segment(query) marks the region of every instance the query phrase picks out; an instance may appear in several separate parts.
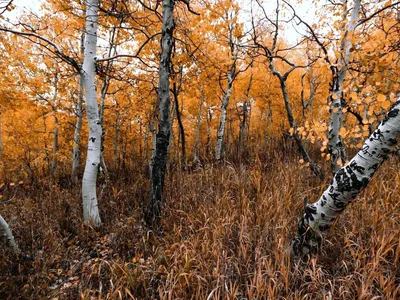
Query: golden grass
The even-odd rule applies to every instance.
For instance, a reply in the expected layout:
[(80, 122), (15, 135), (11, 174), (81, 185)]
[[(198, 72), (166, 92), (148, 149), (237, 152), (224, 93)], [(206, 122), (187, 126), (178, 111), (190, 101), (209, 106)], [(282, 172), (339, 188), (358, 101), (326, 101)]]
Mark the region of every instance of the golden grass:
[(3, 246), (0, 250), (0, 298), (11, 299), (226, 299), (400, 299), (400, 179), (398, 158), (393, 158), (383, 166), (369, 186), (338, 220), (324, 241), (321, 255), (308, 262), (290, 261), (288, 248), (302, 210), (304, 195), (314, 202), (327, 185), (314, 178), (307, 169), (299, 169), (297, 156), (271, 148), (261, 155), (255, 155), (247, 166), (227, 163), (219, 166), (208, 165), (203, 169), (189, 173), (176, 170), (170, 173), (166, 182), (165, 207), (161, 231), (154, 232), (144, 226), (141, 220), (141, 205), (147, 198), (147, 180), (138, 167), (135, 175), (115, 181), (101, 201), (101, 212), (105, 225), (98, 231), (80, 225), (81, 211), (79, 193), (70, 188), (61, 188), (60, 184), (43, 179), (46, 185), (18, 187), (16, 198), (2, 209), (2, 213), (12, 227), (16, 238), (25, 253), (34, 254), (34, 259), (22, 261), (16, 258)]

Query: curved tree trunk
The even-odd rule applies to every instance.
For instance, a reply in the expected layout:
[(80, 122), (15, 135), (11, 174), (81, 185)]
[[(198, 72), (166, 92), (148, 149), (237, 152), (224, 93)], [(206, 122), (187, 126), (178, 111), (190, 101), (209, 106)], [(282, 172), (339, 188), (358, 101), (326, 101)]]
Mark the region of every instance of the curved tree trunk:
[(151, 187), (150, 198), (145, 213), (145, 219), (146, 223), (153, 226), (158, 224), (159, 218), (161, 214), (162, 197), (163, 193), (165, 173), (168, 157), (168, 150), (170, 131), (170, 79), (169, 81), (170, 71), (171, 55), (173, 43), (173, 34), (174, 26), (173, 13), (175, 0), (163, 0), (163, 19), (161, 45), (161, 51), (159, 71), (159, 77), (158, 96), (160, 101), (159, 105), (160, 109), (159, 116), (158, 132), (156, 138), (156, 148), (153, 167), (151, 177)]
[(310, 168), (316, 176), (322, 180), (324, 179), (324, 175), (318, 167), (314, 164), (304, 146), (302, 142), (301, 138), (297, 133), (296, 129), (296, 125), (293, 114), (286, 85), (287, 76), (291, 73), (287, 71), (286, 75), (283, 75), (278, 71), (275, 68), (273, 60), (271, 58), (270, 63), (270, 68), (274, 76), (275, 76), (279, 79), (282, 93), (285, 105), (287, 115), (289, 124), (294, 131), (293, 134), (296, 143), (300, 153), (305, 161), (309, 164)]
[(100, 164), (102, 129), (98, 109), (97, 96), (95, 78), (96, 51), (97, 41), (98, 13), (98, 8), (99, 4), (98, 0), (86, 0), (86, 30), (84, 56), (83, 66), (82, 70), (83, 84), (86, 95), (86, 110), (89, 130), (87, 156), (82, 185), (83, 213), (84, 221), (92, 222), (96, 225), (100, 225), (101, 221), (99, 213), (98, 206), (96, 187), (97, 176)]
[(305, 205), (305, 213), (298, 225), (298, 232), (299, 236), (293, 240), (293, 251), (297, 254), (303, 254), (315, 253), (318, 249), (320, 241), (320, 233), (329, 229), (334, 221), (347, 206), (368, 184), (376, 171), (387, 158), (389, 154), (395, 152), (400, 136), (400, 101), (397, 101), (392, 107), (384, 119), (379, 126), (364, 143), (361, 149), (351, 161), (345, 166), (338, 170), (334, 177), (332, 182), (317, 202), (310, 205)]
[(6, 237), (9, 245), (17, 255), (20, 253), (20, 250), (15, 240), (11, 230), (8, 224), (2, 216), (0, 214), (0, 229), (1, 227)]

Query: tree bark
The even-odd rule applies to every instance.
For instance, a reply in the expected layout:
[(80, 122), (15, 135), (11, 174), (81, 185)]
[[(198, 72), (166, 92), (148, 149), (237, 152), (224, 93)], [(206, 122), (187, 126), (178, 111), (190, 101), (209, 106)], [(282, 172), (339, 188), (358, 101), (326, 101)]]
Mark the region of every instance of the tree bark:
[(339, 133), (342, 126), (343, 111), (342, 113), (343, 105), (343, 85), (347, 71), (351, 52), (350, 52), (352, 45), (351, 40), (351, 36), (354, 32), (356, 25), (361, 2), (360, 0), (355, 0), (354, 6), (347, 30), (343, 38), (341, 46), (342, 54), (339, 64), (339, 69), (335, 66), (331, 66), (332, 77), (333, 79), (331, 88), (332, 92), (330, 110), (330, 122), (328, 136), (328, 147), (330, 155), (331, 170), (334, 173), (340, 169), (340, 165), (344, 163), (347, 159), (345, 149), (342, 138)]
[(8, 224), (2, 216), (0, 214), (0, 226), (2, 229), (7, 239), (9, 245), (16, 254), (20, 254), (20, 250), (17, 244), (10, 228)]
[(376, 171), (391, 153), (395, 152), (400, 136), (400, 101), (398, 100), (392, 107), (386, 115), (384, 119), (378, 127), (364, 143), (363, 147), (347, 165), (338, 170), (335, 175), (332, 182), (317, 202), (310, 205), (305, 205), (305, 213), (301, 219), (298, 226), (298, 237), (293, 240), (292, 248), (295, 254), (301, 254), (303, 255), (315, 253), (318, 249), (321, 239), (320, 234), (330, 228), (335, 219), (344, 211), (347, 206), (369, 183)]
[(57, 158), (58, 146), (59, 128), (58, 130), (59, 123), (58, 125), (57, 111), (57, 107), (58, 87), (58, 74), (56, 70), (54, 81), (54, 93), (52, 107), (53, 105), (54, 120), (54, 124), (53, 135), (54, 133), (53, 142), (51, 170), (51, 174), (55, 174), (58, 162)]
[(219, 127), (217, 134), (217, 140), (216, 145), (215, 158), (217, 161), (221, 159), (223, 144), (225, 129), (227, 113), (227, 109), (229, 102), (232, 88), (234, 79), (235, 79), (236, 67), (236, 56), (230, 68), (230, 70), (228, 74), (228, 82), (226, 90), (224, 94), (222, 103), (221, 108), (221, 117)]
[[(290, 71), (286, 72), (283, 76), (279, 71), (275, 69), (274, 63), (272, 58), (270, 58), (270, 69), (275, 77), (276, 76), (279, 80), (287, 114), (289, 124), (294, 131), (293, 134), (296, 143), (300, 153), (305, 161), (309, 164), (310, 168), (316, 176), (322, 180), (324, 179), (324, 175), (318, 167), (314, 164), (304, 146), (302, 142), (301, 138), (297, 133), (296, 129), (296, 125), (293, 114), (286, 85), (287, 76), (290, 74)], [(291, 69), (294, 70), (294, 68)]]
[(84, 221), (88, 221), (97, 226), (101, 224), (98, 206), (96, 187), (97, 176), (100, 164), (101, 146), (102, 130), (98, 108), (96, 87), (95, 78), (96, 51), (97, 41), (98, 13), (98, 8), (99, 4), (98, 0), (86, 0), (86, 30), (84, 54), (84, 58), (82, 70), (83, 84), (86, 96), (86, 110), (89, 130), (87, 156), (82, 185), (83, 213)]
[(247, 130), (249, 109), (248, 107), (249, 99), (249, 95), (252, 83), (253, 75), (254, 74), (251, 74), (248, 85), (245, 95), (245, 101), (243, 102), (242, 113), (243, 114), (240, 126), (239, 133), (239, 157), (241, 158), (242, 154), (245, 149), (245, 144), (244, 140), (247, 135)]
[[(73, 157), (72, 164), (72, 168), (71, 173), (72, 181), (76, 184), (78, 183), (78, 179), (80, 160), (80, 152), (81, 132), (83, 121), (83, 111), (82, 107), (84, 95), (83, 80), (83, 76), (82, 71), (79, 75), (79, 83), (78, 100), (76, 110), (76, 114), (77, 118), (75, 126), (74, 135)], [(81, 55), (84, 56), (84, 45), (85, 35), (86, 34), (82, 33), (81, 38)]]
[(169, 78), (170, 74), (171, 55), (173, 44), (173, 35), (174, 25), (173, 13), (175, 0), (163, 0), (163, 9), (162, 7), (163, 19), (161, 45), (161, 51), (159, 71), (158, 96), (159, 98), (159, 117), (158, 132), (156, 138), (156, 150), (153, 168), (151, 176), (151, 187), (150, 198), (145, 213), (145, 219), (146, 223), (152, 226), (158, 225), (161, 212), (162, 200), (166, 167), (168, 158), (168, 150), (170, 131), (170, 82)]
[(180, 87), (177, 87), (175, 82), (173, 85), (173, 92), (174, 100), (176, 111), (176, 115), (178, 123), (179, 129), (179, 134), (181, 141), (181, 152), (182, 157), (181, 162), (183, 169), (186, 169), (187, 165), (186, 154), (186, 143), (185, 132), (181, 117), (181, 113), (179, 107), (179, 101), (178, 99)]
[(202, 85), (201, 93), (200, 97), (199, 112), (198, 116), (196, 129), (195, 140), (193, 148), (193, 164), (198, 164), (199, 160), (197, 151), (199, 140), (201, 125), (201, 120), (202, 110), (204, 99), (204, 85)]

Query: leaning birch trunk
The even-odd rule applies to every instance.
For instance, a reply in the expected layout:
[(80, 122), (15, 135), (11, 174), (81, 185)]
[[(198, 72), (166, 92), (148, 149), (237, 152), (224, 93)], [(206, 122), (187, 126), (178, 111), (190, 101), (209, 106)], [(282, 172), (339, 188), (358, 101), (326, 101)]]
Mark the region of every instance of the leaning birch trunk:
[(196, 132), (195, 136), (195, 140), (193, 148), (193, 163), (194, 165), (198, 165), (199, 163), (198, 152), (197, 154), (199, 140), (201, 124), (201, 120), (202, 110), (204, 99), (204, 85), (202, 85), (201, 95), (200, 96), (199, 113), (197, 121)]
[(217, 161), (221, 159), (223, 144), (225, 129), (226, 120), (227, 114), (227, 109), (229, 102), (232, 88), (236, 70), (236, 59), (235, 57), (234, 61), (231, 66), (230, 71), (228, 74), (228, 83), (227, 88), (224, 94), (221, 109), (221, 117), (218, 131), (217, 136), (216, 149), (215, 154), (215, 158)]
[(305, 255), (317, 253), (321, 238), (320, 234), (330, 228), (334, 221), (347, 206), (368, 184), (376, 171), (388, 157), (388, 155), (396, 151), (396, 147), (400, 134), (400, 99), (392, 107), (386, 115), (384, 119), (378, 127), (364, 143), (361, 149), (351, 161), (345, 166), (338, 170), (334, 177), (332, 182), (317, 202), (310, 205), (305, 205), (305, 213), (298, 225), (298, 237), (292, 240), (292, 249), (295, 254)]
[(156, 138), (156, 148), (154, 162), (151, 177), (151, 187), (150, 198), (145, 211), (145, 220), (148, 225), (157, 225), (161, 214), (161, 208), (165, 174), (168, 157), (168, 150), (170, 131), (170, 79), (169, 81), (170, 71), (171, 55), (173, 44), (173, 36), (174, 24), (173, 13), (175, 0), (163, 0), (163, 6), (162, 10), (163, 16), (160, 63), (159, 70), (158, 97), (159, 97), (159, 117), (158, 132)]
[[(72, 163), (72, 167), (71, 174), (72, 180), (76, 185), (78, 182), (78, 177), (80, 161), (80, 152), (81, 132), (83, 120), (83, 111), (82, 107), (84, 90), (83, 85), (83, 76), (82, 71), (79, 75), (79, 83), (78, 100), (76, 110), (76, 114), (77, 118), (75, 126), (74, 135), (73, 158)], [(84, 56), (84, 45), (85, 35), (86, 34), (82, 33), (81, 38), (81, 55)]]
[(20, 250), (15, 240), (11, 230), (8, 224), (0, 214), (0, 229), (1, 227), (3, 231), (5, 236), (7, 237), (7, 240), (9, 245), (17, 255), (20, 253)]
[(96, 49), (97, 43), (98, 11), (99, 4), (98, 0), (86, 0), (86, 30), (84, 56), (83, 66), (82, 70), (83, 84), (86, 95), (86, 108), (89, 130), (87, 156), (82, 185), (83, 213), (84, 221), (92, 222), (96, 225), (100, 225), (101, 221), (98, 208), (96, 185), (97, 176), (100, 164), (101, 146), (102, 130), (98, 110), (97, 96), (95, 80)]
[(351, 50), (352, 45), (351, 40), (353, 34), (356, 26), (361, 0), (355, 0), (354, 6), (347, 30), (342, 40), (341, 49), (343, 54), (341, 57), (338, 70), (336, 66), (331, 66), (331, 70), (333, 78), (332, 87), (332, 92), (330, 110), (330, 121), (328, 137), (328, 146), (330, 157), (331, 169), (333, 173), (337, 172), (340, 168), (341, 164), (345, 163), (346, 159), (346, 154), (344, 144), (339, 132), (342, 126), (343, 112), (342, 113), (343, 105), (343, 101), (342, 97), (343, 91), (343, 84), (347, 73)]

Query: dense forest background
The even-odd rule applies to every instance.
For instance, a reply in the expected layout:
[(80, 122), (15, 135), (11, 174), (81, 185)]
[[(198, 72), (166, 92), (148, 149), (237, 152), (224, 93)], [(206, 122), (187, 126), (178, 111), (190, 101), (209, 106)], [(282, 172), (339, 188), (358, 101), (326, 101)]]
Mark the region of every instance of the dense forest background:
[[(86, 0), (48, 0), (33, 12), (19, 10), (20, 2), (0, 0), (0, 222), (5, 235), (0, 240), (0, 297), (6, 299), (394, 299), (400, 298), (400, 237), (399, 160), (395, 155), (369, 180), (389, 153), (396, 152), (394, 141), (368, 178), (369, 188), (357, 187), (358, 200), (336, 221), (336, 214), (323, 231), (333, 226), (318, 244), (318, 254), (294, 259), (291, 244), (299, 231), (298, 220), (306, 220), (314, 230), (307, 203), (319, 200), (337, 172), (350, 172), (346, 165), (357, 152), (373, 157), (364, 141), (385, 125), (400, 131), (399, 119), (388, 123), (396, 108), (400, 89), (400, 3), (393, 1), (308, 1), (314, 16), (307, 21), (296, 11), (300, 4), (295, 1), (175, 0), (154, 1)], [(297, 39), (292, 39), (293, 30), (298, 32)]]

